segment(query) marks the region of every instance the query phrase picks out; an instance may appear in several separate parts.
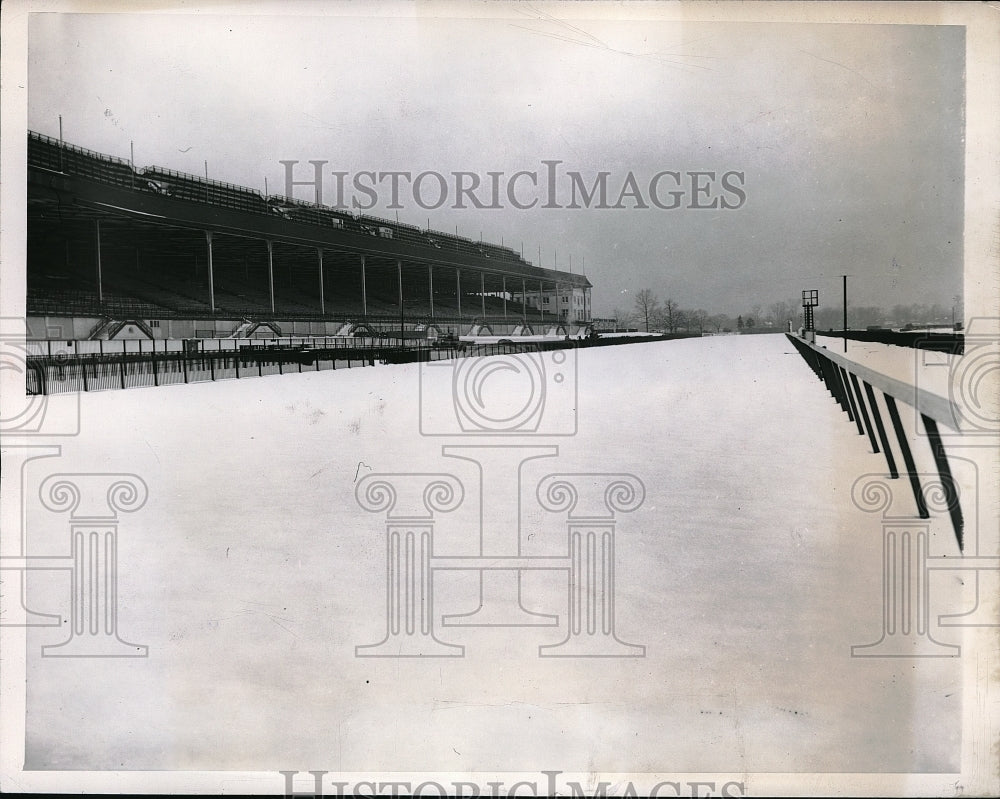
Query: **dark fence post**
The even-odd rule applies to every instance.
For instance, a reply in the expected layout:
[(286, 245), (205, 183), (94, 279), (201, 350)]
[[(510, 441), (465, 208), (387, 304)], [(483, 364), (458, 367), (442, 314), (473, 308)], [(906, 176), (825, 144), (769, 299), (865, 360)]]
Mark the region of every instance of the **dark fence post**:
[(885, 429), (872, 387), (867, 381), (864, 381), (865, 390), (872, 412), (872, 414), (890, 473), (890, 477), (894, 479), (898, 478), (898, 472)]
[(827, 386), (831, 393), (842, 409), (846, 412), (847, 406), (843, 393), (836, 366), (829, 358), (823, 358), (824, 371), (826, 375)]
[(845, 409), (851, 422), (855, 421), (856, 413), (856, 409), (854, 405), (853, 395), (851, 393), (847, 379), (847, 372), (843, 367), (835, 366), (842, 386), (847, 405)]
[(864, 422), (864, 426), (874, 452), (878, 454), (879, 450), (875, 437), (871, 422), (865, 402), (865, 400), (861, 393), (858, 378), (851, 372), (850, 377), (855, 397)]
[(942, 486), (948, 503), (949, 512), (960, 551), (963, 551), (964, 521), (959, 499), (958, 490), (951, 473), (936, 422), (928, 416), (920, 414), (928, 437), (928, 441), (941, 479)]
[(890, 395), (883, 392), (890, 418), (897, 438), (916, 502), (919, 517), (925, 519), (930, 517), (922, 491), (914, 460), (911, 453), (899, 415), (894, 398)]
[(842, 369), (845, 384), (845, 388), (848, 394), (850, 404), (853, 415), (853, 420), (857, 427), (859, 435), (864, 435), (864, 430), (862, 426), (862, 422), (860, 416), (858, 404), (855, 399), (855, 394), (849, 379), (855, 377), (848, 370)]

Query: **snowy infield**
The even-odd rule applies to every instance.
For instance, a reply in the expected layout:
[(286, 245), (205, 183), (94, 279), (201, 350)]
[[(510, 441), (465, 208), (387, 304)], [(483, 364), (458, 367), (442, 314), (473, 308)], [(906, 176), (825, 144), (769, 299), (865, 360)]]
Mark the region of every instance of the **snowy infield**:
[[(530, 609), (559, 614), (559, 628), (438, 628), (439, 639), (465, 646), (465, 657), (449, 659), (356, 658), (355, 645), (378, 642), (385, 635), (384, 520), (357, 507), (355, 482), (371, 472), (450, 472), (466, 486), (465, 503), (438, 526), (438, 553), (474, 553), (479, 485), (469, 463), (441, 456), (442, 440), (420, 435), (418, 364), (82, 395), (82, 434), (65, 444), (61, 470), (135, 472), (150, 486), (149, 502), (121, 523), (118, 625), (124, 639), (150, 647), (148, 660), (63, 660), (38, 656), (51, 631), (32, 631), (28, 639), (27, 769), (276, 769), (493, 771), (550, 769), (639, 772), (731, 771), (936, 772), (956, 770), (962, 694), (958, 659), (852, 659), (850, 646), (877, 641), (881, 630), (881, 537), (879, 521), (850, 502), (853, 481), (885, 469), (782, 334), (677, 340), (578, 351), (578, 400), (559, 413), (576, 413), (577, 435), (526, 440), (559, 446), (559, 455), (524, 465), (521, 526), (525, 548), (536, 555), (563, 555), (567, 540), (559, 519), (540, 510), (532, 487), (548, 472), (629, 472), (644, 481), (646, 503), (619, 520), (616, 617), (621, 640), (646, 646), (646, 657), (625, 659), (540, 659), (537, 646), (565, 638), (566, 574), (540, 573), (525, 581), (523, 601)], [(437, 582), (435, 616), (474, 610), (476, 586), (468, 574), (448, 573)], [(29, 500), (26, 517), (36, 552), (65, 550), (66, 526)], [(32, 577), (28, 598), (51, 612), (68, 612), (63, 575)], [(938, 613), (964, 610), (954, 576), (932, 583)], [(946, 517), (932, 520), (932, 550), (954, 547)], [(955, 630), (934, 630), (940, 641), (952, 641)]]

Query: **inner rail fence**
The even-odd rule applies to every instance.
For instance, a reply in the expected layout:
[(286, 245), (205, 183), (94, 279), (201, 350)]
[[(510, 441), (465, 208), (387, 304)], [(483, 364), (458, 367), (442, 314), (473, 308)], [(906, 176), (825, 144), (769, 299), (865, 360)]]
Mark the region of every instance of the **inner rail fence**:
[(939, 332), (923, 330), (855, 330), (841, 331), (831, 330), (827, 331), (817, 330), (816, 334), (827, 337), (847, 339), (852, 341), (876, 343), (927, 350), (960, 355), (964, 353), (965, 345), (964, 334), (960, 333)]
[[(921, 519), (930, 519), (930, 513), (907, 433), (902, 424), (897, 403), (901, 402), (914, 408), (922, 423), (940, 479), (940, 483), (960, 552), (964, 546), (964, 519), (959, 492), (950, 468), (938, 424), (958, 432), (959, 409), (952, 401), (883, 374), (791, 334), (785, 334), (799, 353), (830, 392), (850, 421), (855, 424), (859, 435), (867, 435), (873, 451), (884, 455), (891, 480), (900, 478), (900, 467), (911, 485), (918, 514)], [(877, 398), (880, 393), (888, 418), (888, 429), (882, 416)], [(898, 452), (902, 462), (902, 468), (897, 462), (894, 452)]]
[(581, 347), (619, 345), (664, 340), (647, 337), (618, 337), (610, 339), (583, 339), (480, 344), (446, 341), (364, 340), (359, 343), (329, 340), (313, 344), (277, 343), (273, 340), (250, 342), (236, 348), (185, 351), (164, 345), (164, 349), (129, 349), (91, 353), (48, 353), (48, 349), (26, 356), (26, 393), (36, 395), (161, 386), (359, 367), (495, 355), (506, 355)]

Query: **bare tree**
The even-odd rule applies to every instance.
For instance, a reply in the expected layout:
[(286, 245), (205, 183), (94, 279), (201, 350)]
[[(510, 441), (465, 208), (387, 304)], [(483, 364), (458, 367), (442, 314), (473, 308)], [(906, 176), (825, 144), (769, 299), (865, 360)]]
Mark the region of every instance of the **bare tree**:
[(616, 329), (626, 328), (629, 327), (633, 320), (633, 314), (629, 311), (616, 308), (613, 311), (613, 315), (615, 322)]
[[(725, 314), (717, 314), (709, 317), (709, 322), (717, 333), (725, 332), (730, 332), (737, 327), (737, 323), (732, 320), (732, 318)], [(739, 327), (742, 327), (742, 319), (740, 316), (739, 323)]]
[(640, 291), (635, 295), (635, 308), (638, 315), (644, 322), (646, 332), (650, 331), (650, 320), (655, 317), (659, 307), (659, 301), (651, 290), (647, 288)]
[(798, 313), (798, 309), (794, 302), (784, 301), (780, 301), (771, 304), (768, 309), (771, 315), (772, 320), (775, 326), (783, 328), (788, 321), (797, 319)]
[(692, 316), (690, 311), (678, 307), (673, 314), (673, 326), (675, 330), (683, 330), (688, 331), (692, 323)]
[(667, 299), (663, 307), (663, 313), (665, 326), (671, 333), (675, 332), (679, 322), (678, 313), (678, 304), (671, 299)]
[(694, 323), (698, 325), (699, 331), (700, 333), (704, 333), (705, 327), (708, 323), (708, 313), (703, 309), (697, 309), (692, 313)]

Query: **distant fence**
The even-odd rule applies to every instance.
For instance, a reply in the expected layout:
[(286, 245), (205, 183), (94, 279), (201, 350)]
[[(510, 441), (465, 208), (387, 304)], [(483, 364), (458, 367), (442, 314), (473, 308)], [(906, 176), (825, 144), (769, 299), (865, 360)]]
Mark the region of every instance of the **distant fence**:
[(668, 339), (642, 336), (628, 337), (479, 344), (442, 340), (436, 342), (387, 340), (375, 344), (370, 338), (357, 343), (329, 340), (319, 346), (295, 344), (276, 344), (271, 340), (248, 343), (238, 348), (133, 350), (125, 349), (105, 353), (37, 354), (27, 356), (26, 392), (35, 395), (159, 386), (372, 366), (376, 363), (393, 364), (493, 355), (502, 355), (570, 348), (645, 343)]
[[(903, 463), (902, 468), (909, 479), (920, 518), (927, 519), (930, 515), (908, 438), (902, 424), (896, 401), (912, 406), (920, 416), (934, 460), (959, 548), (963, 548), (964, 519), (959, 494), (948, 463), (938, 424), (958, 430), (959, 409), (949, 400), (882, 374), (828, 350), (812, 344), (792, 334), (786, 334), (801, 356), (823, 382), (862, 436), (867, 434), (874, 453), (884, 453), (891, 479), (899, 478), (900, 472), (891, 442), (893, 437)], [(890, 421), (892, 436), (883, 420), (876, 394), (880, 395)]]
[(955, 354), (964, 354), (964, 335), (960, 333), (949, 333), (922, 331), (868, 330), (864, 331), (826, 331), (816, 330), (818, 336), (826, 336), (864, 342), (872, 342), (904, 347), (915, 348)]
[[(222, 338), (200, 337), (165, 339), (119, 339), (115, 340), (85, 339), (68, 341), (59, 339), (31, 340), (24, 343), (28, 355), (33, 356), (65, 359), (77, 355), (157, 354), (186, 352), (225, 353), (231, 355), (251, 349), (281, 349), (310, 347), (317, 349), (356, 349), (360, 347), (395, 347), (400, 345), (398, 330), (393, 334), (348, 337), (340, 336), (301, 336)], [(411, 346), (417, 342), (407, 331), (406, 344)], [(421, 343), (432, 343), (433, 340), (419, 339)]]

